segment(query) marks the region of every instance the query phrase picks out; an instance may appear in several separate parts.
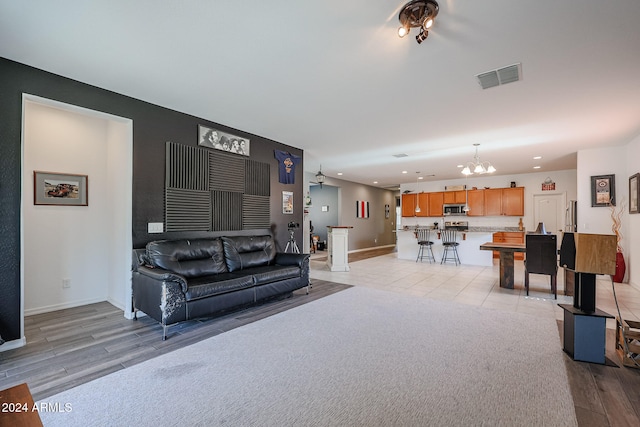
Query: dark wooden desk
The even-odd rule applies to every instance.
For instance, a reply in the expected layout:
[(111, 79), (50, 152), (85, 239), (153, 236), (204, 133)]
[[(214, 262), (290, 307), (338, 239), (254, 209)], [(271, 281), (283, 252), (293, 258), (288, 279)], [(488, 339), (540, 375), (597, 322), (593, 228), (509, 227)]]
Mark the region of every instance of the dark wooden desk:
[(23, 427), (41, 427), (43, 426), (37, 410), (34, 411), (34, 402), (28, 387), (26, 383), (25, 383), (0, 391), (0, 405), (2, 405), (3, 413), (0, 413), (0, 425), (4, 426)]
[(519, 252), (526, 252), (526, 243), (505, 243), (487, 242), (479, 246), (481, 250), (498, 251), (500, 256), (500, 287), (511, 289), (514, 289), (514, 253)]

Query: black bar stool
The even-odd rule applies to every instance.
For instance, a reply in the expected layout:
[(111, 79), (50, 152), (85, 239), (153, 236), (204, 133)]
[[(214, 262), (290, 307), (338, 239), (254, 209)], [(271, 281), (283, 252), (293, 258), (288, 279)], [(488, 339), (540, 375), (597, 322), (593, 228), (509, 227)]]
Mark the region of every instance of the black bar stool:
[[(435, 262), (435, 258), (432, 249), (434, 242), (430, 240), (430, 229), (417, 229), (415, 233), (417, 238), (419, 247), (416, 263), (419, 259), (422, 263), (423, 258), (427, 258), (430, 263)], [(426, 247), (426, 253), (424, 252)]]
[(457, 242), (457, 229), (445, 229), (441, 231), (442, 246), (444, 250), (441, 262), (441, 264), (447, 261), (453, 261), (457, 265), (461, 263), (458, 254), (457, 247), (459, 246), (459, 242)]

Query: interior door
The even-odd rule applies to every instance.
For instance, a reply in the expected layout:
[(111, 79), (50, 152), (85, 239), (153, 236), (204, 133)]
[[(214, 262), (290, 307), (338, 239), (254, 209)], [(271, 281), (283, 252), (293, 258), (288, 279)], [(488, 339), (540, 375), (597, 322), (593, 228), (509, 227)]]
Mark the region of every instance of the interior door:
[(557, 193), (553, 194), (542, 194), (534, 195), (534, 227), (531, 231), (535, 230), (540, 221), (544, 223), (545, 228), (548, 233), (553, 233), (557, 235), (557, 242), (559, 246), (562, 239), (561, 233), (564, 228), (564, 222), (566, 203), (566, 193)]

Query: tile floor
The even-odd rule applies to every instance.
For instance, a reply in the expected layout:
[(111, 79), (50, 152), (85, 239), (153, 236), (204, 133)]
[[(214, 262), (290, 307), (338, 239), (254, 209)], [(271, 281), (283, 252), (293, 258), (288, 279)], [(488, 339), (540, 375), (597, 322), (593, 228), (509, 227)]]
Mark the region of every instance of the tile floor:
[[(524, 267), (522, 261), (515, 261), (515, 289), (504, 289), (499, 287), (499, 265), (496, 259), (492, 267), (431, 263), (398, 259), (396, 252), (350, 263), (350, 272), (331, 272), (326, 265), (326, 261), (314, 260), (320, 257), (326, 257), (326, 253), (312, 254), (311, 269), (311, 278), (359, 286), (364, 286), (412, 295), (419, 298), (428, 298), (446, 300), (498, 310), (526, 313), (538, 316), (548, 316), (559, 320), (563, 320), (563, 311), (557, 304), (573, 304), (573, 296), (564, 296), (564, 271), (560, 268), (558, 272), (558, 299), (554, 300), (550, 290), (549, 277), (541, 275), (530, 275), (530, 293), (527, 297), (524, 288)], [(614, 284), (622, 317), (628, 320), (640, 321), (640, 290), (627, 284)], [(597, 286), (596, 307), (616, 317), (617, 311), (613, 296), (612, 286), (609, 276), (597, 276)], [(615, 320), (607, 320), (607, 328), (615, 329)]]

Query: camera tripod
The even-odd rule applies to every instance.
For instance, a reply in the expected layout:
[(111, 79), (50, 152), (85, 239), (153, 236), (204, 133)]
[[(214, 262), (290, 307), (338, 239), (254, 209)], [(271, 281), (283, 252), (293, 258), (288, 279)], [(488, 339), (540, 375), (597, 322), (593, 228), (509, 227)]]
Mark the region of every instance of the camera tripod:
[(294, 233), (294, 229), (290, 228), (288, 230), (290, 235), (289, 240), (286, 245), (284, 252), (287, 252), (290, 246), (291, 246), (292, 253), (300, 253), (300, 251), (295, 239)]

